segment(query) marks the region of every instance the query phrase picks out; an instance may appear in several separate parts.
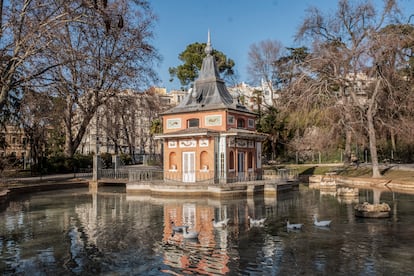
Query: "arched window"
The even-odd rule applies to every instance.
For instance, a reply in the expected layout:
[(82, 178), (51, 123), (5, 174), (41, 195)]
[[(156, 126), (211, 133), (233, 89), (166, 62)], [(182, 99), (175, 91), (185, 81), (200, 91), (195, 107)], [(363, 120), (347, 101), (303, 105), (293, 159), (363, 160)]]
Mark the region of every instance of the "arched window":
[(177, 170), (177, 156), (175, 152), (171, 152), (169, 156), (169, 169), (172, 170)]
[(199, 119), (197, 118), (192, 118), (188, 120), (187, 121), (187, 128), (198, 127), (199, 127)]
[(245, 120), (242, 118), (238, 118), (237, 121), (237, 128), (245, 128)]
[(251, 169), (253, 168), (253, 156), (252, 152), (249, 152), (248, 155), (248, 168)]
[(234, 155), (233, 151), (230, 151), (229, 156), (229, 168), (230, 170), (234, 170), (235, 165), (234, 162)]
[(200, 155), (200, 169), (205, 171), (209, 169), (208, 163), (209, 165), (208, 158), (208, 152), (206, 151), (202, 151)]

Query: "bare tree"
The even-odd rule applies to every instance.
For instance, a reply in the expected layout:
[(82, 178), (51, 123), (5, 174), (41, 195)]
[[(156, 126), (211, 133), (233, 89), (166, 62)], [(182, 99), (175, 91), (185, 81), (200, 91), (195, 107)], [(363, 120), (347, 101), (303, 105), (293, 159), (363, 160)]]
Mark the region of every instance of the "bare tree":
[(258, 44), (252, 44), (249, 51), (248, 56), (249, 58), (248, 71), (253, 81), (258, 82), (264, 81), (268, 87), (270, 91), (270, 98), (273, 105), (274, 88), (279, 84), (280, 76), (282, 73), (277, 65), (278, 64), (278, 60), (282, 57), (284, 53), (282, 44), (279, 41), (271, 40), (260, 41)]
[[(369, 137), (369, 145), (372, 163), (372, 177), (380, 177), (378, 162), (375, 123), (375, 115), (378, 110), (378, 99), (383, 91), (384, 79), (372, 69), (371, 44), (374, 35), (387, 23), (386, 19), (393, 19), (397, 12), (397, 6), (395, 0), (384, 0), (382, 11), (378, 12), (374, 5), (370, 2), (354, 4), (347, 0), (341, 0), (338, 4), (338, 9), (333, 16), (324, 15), (316, 8), (310, 9), (306, 18), (300, 28), (297, 35), (298, 38), (310, 38), (314, 49), (312, 58), (314, 73), (318, 78), (317, 84), (319, 91), (324, 88), (326, 96), (338, 99), (344, 112), (343, 120), (348, 132), (347, 136), (352, 129), (355, 107), (358, 111), (358, 115), (362, 117)], [(361, 100), (356, 90), (358, 78), (362, 72), (376, 83), (365, 95), (365, 100)]]
[(375, 117), (379, 126), (385, 129), (385, 133), (389, 133), (390, 137), (392, 151), (396, 152), (396, 139), (397, 135), (407, 136), (405, 135), (411, 131), (403, 123), (411, 120), (414, 101), (411, 96), (413, 91), (412, 64), (414, 41), (414, 26), (407, 24), (391, 24), (382, 29), (372, 37), (370, 56), (375, 64), (370, 73), (378, 76), (376, 79), (381, 82), (378, 89), (381, 89), (378, 96), (378, 101), (382, 104), (377, 104), (378, 113)]
[[(103, 105), (120, 91), (130, 87), (138, 88), (155, 79), (154, 64), (159, 58), (157, 53), (150, 43), (153, 34), (151, 30), (155, 19), (147, 2), (119, 0), (112, 3), (108, 2), (101, 6), (91, 2), (80, 1), (81, 6), (72, 1), (62, 4), (61, 8), (68, 11), (64, 28), (54, 30), (53, 37), (48, 46), (47, 59), (52, 64), (59, 64), (61, 65), (48, 72), (48, 76), (35, 84), (39, 86), (43, 85), (56, 96), (65, 99), (66, 105), (63, 114), (66, 135), (65, 144), (65, 154), (70, 157), (74, 154), (91, 120), (96, 113), (99, 106)], [(76, 16), (80, 16), (79, 20), (74, 20)]]
[(19, 111), (20, 119), (20, 123), (24, 130), (30, 149), (30, 157), (33, 163), (31, 164), (35, 166), (30, 168), (40, 170), (43, 163), (43, 158), (47, 156), (47, 152), (48, 148), (47, 144), (49, 131), (51, 130), (51, 123), (54, 119), (53, 105), (52, 100), (47, 94), (38, 94), (34, 91), (26, 90), (23, 97)]
[(151, 131), (152, 122), (158, 118), (161, 108), (160, 95), (150, 88), (147, 92), (134, 92), (130, 90), (119, 93), (108, 101), (102, 108), (105, 109), (102, 122), (100, 126), (107, 137), (112, 142), (115, 147), (115, 153), (122, 152), (130, 155), (132, 162), (135, 163), (135, 154), (153, 153), (154, 145), (153, 133)]
[[(1, 25), (0, 42), (1, 40), (0, 53), (1, 64), (0, 69), (0, 110), (6, 107), (10, 92), (23, 86), (27, 86), (30, 81), (40, 78), (48, 71), (59, 64), (53, 63), (42, 58), (40, 58), (49, 44), (50, 32), (52, 30), (61, 28), (66, 21), (64, 19), (67, 11), (60, 8), (56, 1), (10, 0), (5, 3), (1, 0), (1, 16), (0, 21)], [(76, 16), (71, 19), (78, 20)]]

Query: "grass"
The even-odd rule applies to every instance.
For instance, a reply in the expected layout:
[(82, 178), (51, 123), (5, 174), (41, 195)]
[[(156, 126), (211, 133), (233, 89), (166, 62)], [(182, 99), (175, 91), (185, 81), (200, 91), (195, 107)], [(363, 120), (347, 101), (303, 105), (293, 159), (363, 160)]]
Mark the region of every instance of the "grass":
[[(327, 173), (334, 172), (338, 175), (347, 177), (351, 177), (372, 178), (372, 170), (370, 167), (360, 166), (360, 167), (340, 165), (336, 166), (312, 165), (281, 165), (279, 166), (271, 166), (264, 169), (272, 169), (276, 170), (282, 168), (286, 168), (293, 169), (300, 175), (324, 175)], [(407, 182), (414, 182), (414, 171), (397, 170), (386, 169), (381, 171), (382, 174), (385, 179), (389, 179)]]

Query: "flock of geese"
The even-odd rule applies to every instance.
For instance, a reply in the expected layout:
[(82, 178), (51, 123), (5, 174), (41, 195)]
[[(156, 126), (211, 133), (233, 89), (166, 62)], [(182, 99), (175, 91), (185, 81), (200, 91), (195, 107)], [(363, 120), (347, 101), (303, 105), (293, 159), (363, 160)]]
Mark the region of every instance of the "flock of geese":
[[(198, 239), (199, 232), (195, 231), (189, 231), (189, 226), (183, 225), (177, 226), (172, 220), (172, 231), (173, 229), (172, 236), (176, 233), (182, 233), (184, 239)], [(260, 227), (265, 225), (266, 218), (254, 219), (248, 216), (248, 222), (250, 227)], [(313, 217), (313, 222), (314, 226), (321, 227), (330, 227), (332, 220), (318, 220), (316, 213)], [(212, 222), (214, 228), (226, 228), (230, 220), (229, 217), (223, 220), (217, 221), (213, 217)], [(301, 230), (304, 225), (303, 223), (295, 223), (293, 224), (286, 220), (286, 228), (289, 230)]]
[[(319, 221), (316, 214), (314, 215), (313, 216), (313, 224), (318, 227), (330, 227), (332, 220), (323, 220)], [(299, 223), (291, 224), (288, 219), (286, 222), (286, 226), (288, 230), (301, 230), (304, 225), (303, 223)]]

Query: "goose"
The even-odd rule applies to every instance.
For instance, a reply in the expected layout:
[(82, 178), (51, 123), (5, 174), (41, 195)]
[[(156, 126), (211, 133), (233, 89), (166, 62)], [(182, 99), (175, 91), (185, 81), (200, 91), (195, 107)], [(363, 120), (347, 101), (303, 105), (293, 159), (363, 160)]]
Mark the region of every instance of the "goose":
[(257, 219), (252, 219), (249, 215), (248, 217), (250, 225), (251, 226), (263, 226), (266, 219), (267, 218)]
[(194, 231), (190, 231), (189, 233), (188, 228), (185, 228), (185, 231), (183, 231), (183, 237), (186, 239), (198, 239), (199, 233), (199, 232)]
[(212, 220), (213, 222), (213, 226), (216, 228), (223, 228), (227, 226), (230, 219), (228, 218), (225, 219), (220, 221), (215, 221), (214, 217)]
[(173, 232), (184, 232), (184, 229), (188, 228), (188, 226), (176, 226), (174, 221), (172, 221), (171, 224), (172, 224), (172, 228)]
[(297, 229), (301, 229), (303, 225), (303, 224), (298, 223), (296, 224), (290, 224), (289, 220), (286, 221), (287, 225), (287, 229), (292, 229), (290, 230)]
[(329, 220), (319, 221), (318, 222), (317, 215), (313, 215), (314, 223), (315, 226), (324, 227), (329, 227), (332, 221), (333, 220)]

